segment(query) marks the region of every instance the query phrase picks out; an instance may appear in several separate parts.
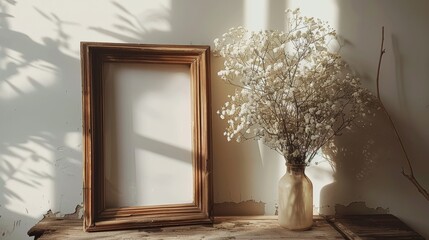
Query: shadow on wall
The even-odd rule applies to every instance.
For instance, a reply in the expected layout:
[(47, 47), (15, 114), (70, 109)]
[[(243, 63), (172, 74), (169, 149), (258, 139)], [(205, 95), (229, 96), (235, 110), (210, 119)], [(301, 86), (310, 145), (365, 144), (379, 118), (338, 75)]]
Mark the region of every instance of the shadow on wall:
[[(67, 205), (81, 203), (80, 189), (72, 189), (69, 183), (81, 179), (80, 146), (73, 146), (67, 145), (67, 138), (76, 133), (80, 133), (80, 100), (73, 97), (80, 94), (80, 78), (75, 79), (75, 69), (79, 69), (79, 60), (62, 53), (60, 48), (67, 48), (68, 35), (62, 30), (63, 21), (53, 14), (49, 14), (36, 10), (57, 27), (57, 36), (43, 38), (43, 43), (38, 43), (25, 34), (11, 29), (9, 21), (15, 17), (8, 13), (9, 8), (17, 7), (14, 0), (7, 3), (0, 1), (0, 106), (2, 119), (0, 129), (0, 215), (2, 220), (0, 226), (0, 236), (5, 238), (22, 239), (26, 238), (26, 232), (35, 222), (41, 210), (40, 206), (52, 206), (60, 210)], [(33, 199), (43, 199), (43, 203), (35, 201)], [(73, 209), (73, 205), (68, 208)]]
[[(96, 26), (90, 26), (89, 29), (101, 34), (118, 40), (122, 42), (133, 43), (162, 44), (200, 44), (204, 45), (211, 44), (214, 38), (221, 35), (225, 31), (232, 26), (223, 26), (225, 25), (212, 20), (216, 19), (218, 14), (222, 13), (224, 17), (223, 22), (227, 22), (236, 25), (242, 21), (242, 13), (238, 13), (233, 9), (242, 9), (242, 1), (235, 1), (231, 2), (224, 0), (215, 2), (211, 1), (204, 1), (184, 0), (179, 2), (175, 1), (171, 1), (171, 6), (160, 9), (138, 12), (134, 11), (121, 2), (117, 1), (111, 1), (110, 3), (115, 8), (117, 13), (114, 17), (117, 22), (108, 28)], [(226, 12), (224, 6), (230, 6)]]
[[(429, 102), (427, 91), (429, 87), (427, 66), (429, 61), (427, 57), (429, 34), (421, 29), (427, 29), (428, 18), (426, 13), (429, 8), (428, 1), (415, 1), (411, 4), (400, 1), (365, 1), (337, 0), (339, 19), (339, 34), (347, 39), (353, 39), (353, 45), (346, 45), (343, 54), (349, 63), (362, 73), (371, 73), (371, 77), (365, 77), (366, 84), (375, 91), (375, 78), (381, 38), (381, 28), (384, 24), (386, 29), (385, 40), (386, 53), (383, 60), (380, 80), (381, 96), (398, 129), (407, 151), (412, 161), (416, 176), (425, 187), (429, 188), (428, 162), (426, 160), (429, 153), (427, 123), (429, 119), (429, 112), (426, 107)], [(347, 133), (335, 140), (338, 150), (333, 156), (337, 166), (334, 183), (325, 187), (321, 194), (322, 205), (326, 207), (322, 213), (333, 214), (333, 204), (338, 203), (347, 204), (353, 201), (364, 201), (372, 207), (389, 208), (391, 212), (424, 236), (429, 237), (428, 226), (429, 222), (425, 220), (429, 206), (413, 185), (401, 174), (402, 167), (408, 171), (404, 156), (391, 126), (383, 112), (378, 112), (372, 126), (365, 129), (357, 129)], [(367, 141), (373, 142), (367, 148)], [(372, 163), (368, 164), (366, 159), (370, 159)]]
[(368, 192), (380, 194), (388, 194), (388, 185), (395, 181), (394, 177), (387, 174), (399, 164), (392, 163), (392, 159), (401, 153), (398, 148), (388, 148), (396, 143), (393, 133), (390, 128), (386, 127), (387, 119), (382, 111), (377, 111), (375, 117), (371, 116), (364, 118), (365, 126), (355, 126), (334, 139), (335, 150), (332, 151), (324, 150), (325, 154), (333, 161), (335, 167), (334, 178), (334, 182), (322, 188), (320, 199), (320, 213), (324, 215), (330, 215), (335, 214), (335, 204), (346, 204), (367, 199)]
[(164, 22), (168, 23), (170, 12), (168, 9), (164, 8), (163, 11), (147, 11), (143, 12), (138, 16), (131, 13), (129, 9), (123, 5), (115, 1), (110, 2), (114, 6), (118, 13), (116, 16), (117, 22), (112, 27), (107, 29), (102, 27), (94, 26), (88, 28), (97, 32), (114, 38), (127, 43), (140, 43), (146, 39), (148, 34), (152, 35), (156, 35), (160, 33), (156, 33), (146, 26), (154, 22)]

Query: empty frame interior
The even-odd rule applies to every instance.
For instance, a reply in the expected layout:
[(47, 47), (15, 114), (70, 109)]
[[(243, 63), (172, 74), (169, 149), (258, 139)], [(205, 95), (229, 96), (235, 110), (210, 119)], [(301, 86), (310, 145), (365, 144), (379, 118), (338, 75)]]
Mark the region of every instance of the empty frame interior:
[(175, 46), (96, 43), (81, 43), (83, 82), (83, 101), (85, 158), (84, 171), (84, 226), (86, 231), (92, 231), (203, 223), (211, 222), (210, 208), (211, 202), (208, 113), (209, 100), (208, 71), (209, 48), (205, 46)]
[(104, 154), (105, 203), (107, 208), (121, 207), (192, 203), (193, 199), (192, 144), (192, 125), (191, 92), (189, 67), (185, 65), (141, 64), (126, 64), (108, 63), (103, 65), (104, 85)]

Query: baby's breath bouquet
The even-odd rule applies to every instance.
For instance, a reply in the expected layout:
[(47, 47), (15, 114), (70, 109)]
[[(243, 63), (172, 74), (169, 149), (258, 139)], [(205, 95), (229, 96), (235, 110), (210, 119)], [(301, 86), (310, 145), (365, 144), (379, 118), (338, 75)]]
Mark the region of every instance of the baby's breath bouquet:
[(232, 28), (220, 38), (215, 40), (215, 52), (224, 58), (224, 67), (218, 74), (223, 80), (237, 87), (235, 92), (218, 112), (221, 118), (226, 120), (228, 125), (224, 134), (229, 141), (234, 139), (238, 142), (249, 139), (260, 139), (268, 146), (283, 155), (287, 163), (305, 165), (309, 163), (320, 148), (330, 142), (333, 137), (352, 124), (359, 117), (368, 113), (367, 106), (373, 98), (369, 92), (360, 86), (360, 81), (349, 69), (338, 53), (339, 48), (335, 51), (329, 48), (329, 43), (335, 42), (337, 38), (335, 31), (330, 28), (328, 24), (318, 19), (301, 16), (299, 10), (286, 10), (288, 19), (286, 31), (269, 30), (253, 32), (242, 27)]

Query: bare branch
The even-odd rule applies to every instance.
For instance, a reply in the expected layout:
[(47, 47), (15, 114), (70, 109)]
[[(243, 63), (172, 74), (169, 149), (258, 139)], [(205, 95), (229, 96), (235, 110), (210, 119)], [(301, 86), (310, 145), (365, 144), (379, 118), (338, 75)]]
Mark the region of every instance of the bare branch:
[(404, 169), (402, 169), (402, 173), (417, 189), (429, 202), (429, 194), (427, 191), (419, 182), (415, 177), (411, 161), (407, 153), (401, 138), (397, 129), (390, 115), (387, 110), (384, 106), (381, 99), (380, 92), (380, 86), (379, 81), (380, 71), (382, 60), (382, 58), (385, 52), (384, 45), (384, 25), (382, 28), (382, 36), (380, 53), (378, 66), (377, 71), (376, 85), (377, 89), (377, 97), (379, 101), (381, 107), (384, 112), (388, 118), (390, 123), (393, 128), (398, 141), (400, 144), (402, 151), (404, 154), (410, 173), (405, 173)]

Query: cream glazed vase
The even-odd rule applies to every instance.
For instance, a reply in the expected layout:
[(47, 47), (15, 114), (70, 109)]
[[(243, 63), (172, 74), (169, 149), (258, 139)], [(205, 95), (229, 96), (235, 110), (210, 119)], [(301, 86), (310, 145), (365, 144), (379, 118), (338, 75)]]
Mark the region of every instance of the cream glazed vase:
[(287, 164), (287, 170), (284, 176), (279, 180), (278, 191), (278, 217), (279, 225), (290, 230), (307, 230), (311, 228), (313, 223), (313, 188), (312, 183), (309, 178), (305, 174), (306, 165), (297, 165)]

